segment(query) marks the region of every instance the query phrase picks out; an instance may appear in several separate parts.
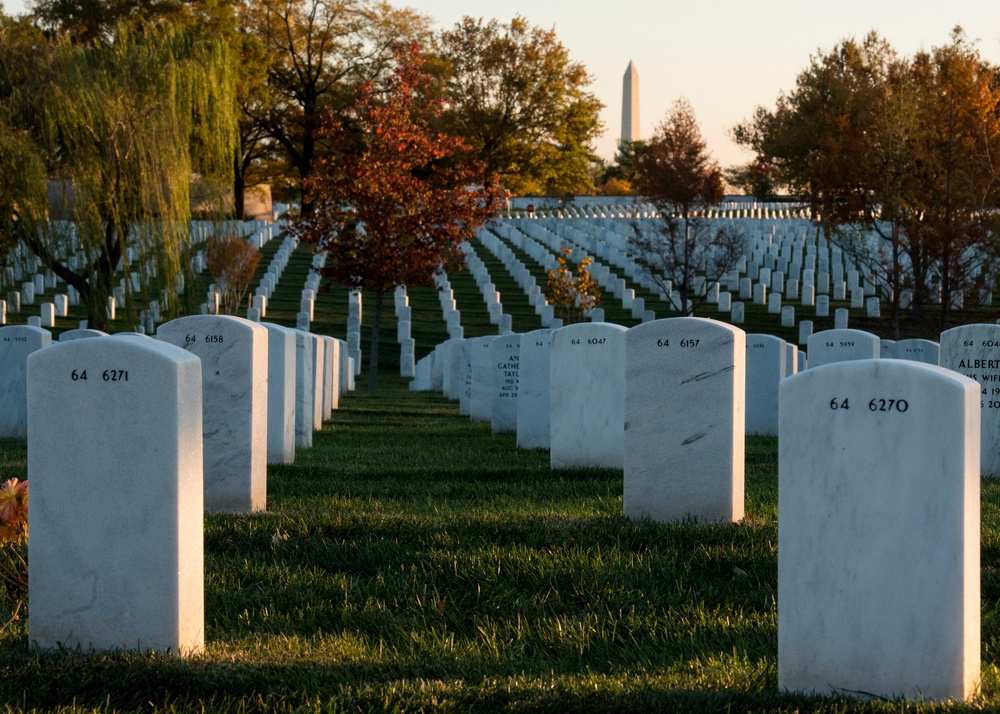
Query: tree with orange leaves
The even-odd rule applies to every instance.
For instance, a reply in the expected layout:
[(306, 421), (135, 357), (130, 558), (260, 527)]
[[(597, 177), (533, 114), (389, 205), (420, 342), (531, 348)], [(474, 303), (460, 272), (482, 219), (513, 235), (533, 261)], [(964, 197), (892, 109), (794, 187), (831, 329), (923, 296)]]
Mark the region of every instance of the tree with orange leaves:
[(332, 146), (331, 154), (322, 160), (305, 186), (315, 201), (314, 213), (297, 224), (294, 231), (328, 256), (324, 277), (345, 287), (375, 295), (370, 352), (369, 389), (377, 387), (379, 329), (384, 296), (398, 286), (432, 285), (435, 272), (460, 268), (464, 257), (460, 246), (504, 205), (500, 190), (476, 163), (460, 161), (458, 155), (467, 148), (461, 139), (440, 133), (431, 128), (443, 111), (440, 95), (432, 90), (431, 76), (422, 70), (423, 61), (417, 44), (413, 43), (396, 51), (396, 66), (381, 91), (371, 82), (363, 85), (353, 109), (344, 115), (327, 114), (320, 133)]

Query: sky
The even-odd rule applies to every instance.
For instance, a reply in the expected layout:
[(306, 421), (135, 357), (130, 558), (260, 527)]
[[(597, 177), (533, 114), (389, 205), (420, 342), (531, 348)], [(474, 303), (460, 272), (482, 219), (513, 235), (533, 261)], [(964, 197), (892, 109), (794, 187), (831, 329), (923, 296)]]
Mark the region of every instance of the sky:
[[(643, 137), (649, 137), (677, 98), (685, 97), (692, 104), (711, 154), (724, 167), (749, 161), (753, 157), (729, 138), (731, 127), (751, 116), (757, 105), (772, 107), (780, 92), (793, 90), (796, 76), (806, 68), (812, 55), (832, 49), (839, 41), (852, 37), (860, 39), (874, 29), (902, 55), (947, 44), (953, 27), (961, 25), (987, 61), (1000, 65), (1000, 2), (996, 0), (837, 0), (822, 2), (783, 0), (494, 0), (484, 4), (466, 0), (391, 0), (395, 5), (407, 5), (431, 18), (439, 29), (451, 27), (465, 15), (508, 21), (519, 14), (533, 25), (554, 30), (573, 60), (583, 63), (594, 80), (589, 89), (606, 105), (600, 116), (605, 130), (594, 146), (599, 156), (611, 161), (621, 132), (622, 79), (630, 60), (635, 63), (640, 83), (640, 128)], [(9, 14), (23, 11), (25, 0), (0, 0)]]

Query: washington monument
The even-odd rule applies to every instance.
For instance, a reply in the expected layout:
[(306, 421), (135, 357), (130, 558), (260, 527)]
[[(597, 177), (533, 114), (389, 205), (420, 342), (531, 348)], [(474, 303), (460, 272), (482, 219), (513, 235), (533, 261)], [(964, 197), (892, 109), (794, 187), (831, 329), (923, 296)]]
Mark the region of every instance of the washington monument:
[(640, 141), (639, 116), (639, 76), (631, 60), (623, 78), (622, 126), (621, 133), (621, 141)]

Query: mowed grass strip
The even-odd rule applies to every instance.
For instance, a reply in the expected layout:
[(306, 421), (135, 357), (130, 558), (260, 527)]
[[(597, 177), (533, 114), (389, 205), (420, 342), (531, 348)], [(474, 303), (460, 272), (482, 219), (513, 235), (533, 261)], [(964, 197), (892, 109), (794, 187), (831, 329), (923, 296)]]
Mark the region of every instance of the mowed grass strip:
[[(827, 712), (968, 711), (999, 707), (995, 661), (1000, 581), (992, 565), (1000, 551), (1000, 493), (992, 481), (983, 488), (984, 694), (972, 705), (908, 704), (815, 698), (779, 693), (776, 678), (777, 442), (772, 437), (747, 440), (747, 518), (737, 525), (655, 524), (621, 517), (622, 472), (604, 469), (549, 470), (547, 452), (516, 450), (513, 435), (492, 436), (488, 424), (472, 424), (440, 396), (388, 388), (349, 396), (309, 450), (299, 450), (295, 465), (268, 468), (269, 509), (259, 516), (212, 515), (205, 519), (207, 653), (187, 659), (137, 654), (33, 654), (24, 617), (0, 631), (0, 700), (12, 711), (360, 711), (822, 711)], [(0, 439), (0, 477), (25, 474), (25, 442)]]

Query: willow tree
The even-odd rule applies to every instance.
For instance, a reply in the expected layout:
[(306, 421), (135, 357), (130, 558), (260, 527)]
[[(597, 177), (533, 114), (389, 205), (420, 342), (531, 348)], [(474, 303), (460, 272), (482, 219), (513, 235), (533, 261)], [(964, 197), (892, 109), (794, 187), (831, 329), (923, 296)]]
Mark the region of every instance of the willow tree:
[[(25, 86), (11, 88), (7, 130), (31, 137), (47, 177), (52, 208), (66, 220), (52, 221), (45, 211), (14, 193), (12, 200), (22, 206), (17, 235), (45, 267), (78, 291), (92, 328), (106, 325), (108, 301), (121, 276), (134, 276), (125, 283), (126, 316), (134, 322), (137, 301), (162, 300), (161, 313), (177, 315), (187, 261), (192, 176), (198, 172), (204, 181), (228, 185), (232, 172), (236, 125), (233, 63), (227, 45), (163, 23), (121, 26), (107, 44), (81, 44), (58, 39), (37, 44), (35, 73)], [(24, 184), (17, 189), (26, 197), (38, 196), (38, 186)]]

